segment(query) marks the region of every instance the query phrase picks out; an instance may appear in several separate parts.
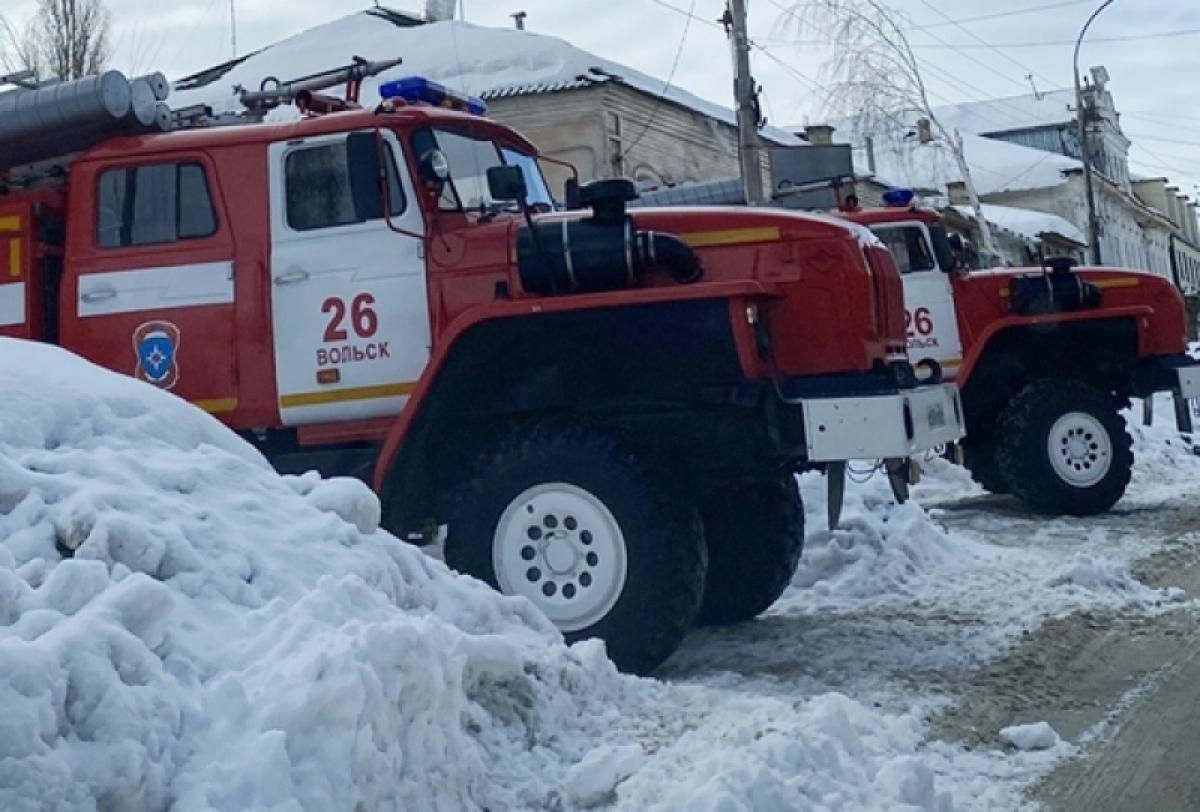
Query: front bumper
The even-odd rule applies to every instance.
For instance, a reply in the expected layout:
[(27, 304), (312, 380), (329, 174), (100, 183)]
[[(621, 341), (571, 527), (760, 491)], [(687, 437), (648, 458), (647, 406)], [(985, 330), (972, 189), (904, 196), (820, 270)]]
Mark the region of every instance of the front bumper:
[(1155, 356), (1142, 359), (1134, 371), (1132, 395), (1145, 398), (1156, 392), (1169, 391), (1185, 399), (1200, 398), (1200, 361), (1183, 354), (1177, 355)]
[(965, 434), (963, 410), (958, 389), (952, 384), (936, 384), (877, 394), (788, 398), (788, 402), (800, 407), (803, 415), (804, 437), (808, 462), (824, 462), (906, 458), (961, 439)]

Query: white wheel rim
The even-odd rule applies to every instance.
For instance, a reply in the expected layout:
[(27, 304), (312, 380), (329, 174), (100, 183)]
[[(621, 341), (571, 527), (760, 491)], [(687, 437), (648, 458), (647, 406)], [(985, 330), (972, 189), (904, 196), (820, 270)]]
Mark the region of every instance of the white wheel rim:
[(1060, 417), (1051, 427), (1047, 440), (1047, 450), (1052, 467), (1058, 476), (1069, 484), (1076, 487), (1089, 487), (1101, 481), (1110, 470), (1112, 463), (1112, 442), (1106, 429), (1096, 418), (1089, 414), (1080, 412), (1070, 412)]
[(577, 631), (593, 625), (607, 615), (623, 592), (627, 570), (627, 549), (623, 534), (613, 515), (599, 499), (586, 490), (567, 483), (545, 483), (531, 487), (514, 498), (500, 518), (493, 538), (492, 553), (493, 567), (502, 593), (526, 596), (563, 632)]

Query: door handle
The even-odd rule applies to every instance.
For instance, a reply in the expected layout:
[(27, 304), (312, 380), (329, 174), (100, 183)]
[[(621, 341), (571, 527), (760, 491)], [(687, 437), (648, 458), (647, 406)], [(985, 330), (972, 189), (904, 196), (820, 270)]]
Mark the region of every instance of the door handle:
[(114, 288), (108, 287), (100, 287), (81, 293), (80, 298), (82, 302), (91, 304), (104, 301), (115, 298), (118, 292)]
[(300, 269), (292, 269), (273, 277), (273, 282), (277, 285), (282, 285), (295, 284), (306, 280), (310, 278), (310, 272)]

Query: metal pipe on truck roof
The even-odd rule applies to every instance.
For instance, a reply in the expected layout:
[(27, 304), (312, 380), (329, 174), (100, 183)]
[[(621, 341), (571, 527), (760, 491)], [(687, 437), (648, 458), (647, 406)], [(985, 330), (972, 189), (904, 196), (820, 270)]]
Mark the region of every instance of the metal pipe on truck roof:
[(131, 102), (130, 111), (127, 119), (134, 122), (143, 127), (151, 127), (155, 122), (158, 102), (151, 83), (143, 79), (135, 79), (130, 83), (131, 93)]
[(170, 82), (164, 74), (160, 72), (156, 72), (137, 77), (131, 81), (145, 81), (150, 84), (157, 101), (165, 101), (169, 96), (171, 88)]
[(121, 119), (130, 112), (132, 90), (126, 77), (118, 71), (108, 71), (99, 75), (31, 90), (23, 90), (0, 95), (0, 153), (19, 141), (42, 139), (61, 131), (106, 124)]

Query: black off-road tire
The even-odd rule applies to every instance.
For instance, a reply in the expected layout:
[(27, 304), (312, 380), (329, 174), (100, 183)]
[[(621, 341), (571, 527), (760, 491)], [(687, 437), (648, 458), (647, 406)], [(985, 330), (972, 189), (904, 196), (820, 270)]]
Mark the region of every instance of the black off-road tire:
[[(609, 511), (623, 537), (627, 560), (623, 587), (614, 587), (615, 602), (607, 612), (584, 628), (563, 631), (568, 642), (596, 636), (605, 640), (609, 656), (622, 671), (648, 674), (677, 648), (699, 609), (707, 563), (702, 527), (695, 506), (662, 486), (660, 477), (605, 434), (559, 422), (542, 422), (520, 429), (482, 454), (472, 474), (451, 492), (445, 555), (449, 566), (501, 588), (492, 554), (506, 510), (531, 488), (545, 485), (579, 488)], [(583, 576), (548, 571), (544, 579), (572, 578), (573, 596), (584, 598)], [(534, 527), (539, 514), (523, 501), (514, 515)], [(525, 596), (545, 611), (553, 600), (538, 593), (536, 582)], [(531, 563), (550, 567), (545, 547)], [(567, 528), (566, 515), (556, 518), (555, 528)], [(599, 588), (601, 578), (588, 580), (587, 587)], [(564, 585), (557, 598), (566, 600), (567, 591)], [(583, 544), (578, 528), (574, 539)]]
[(1000, 471), (994, 438), (989, 436), (979, 437), (971, 432), (963, 443), (963, 464), (976, 482), (988, 492), (999, 495), (1011, 493), (1011, 487)]
[(763, 612), (779, 598), (790, 583), (801, 556), (804, 538), (804, 510), (795, 478), (789, 473), (775, 478), (706, 489), (702, 496), (700, 509), (708, 551), (709, 566), (702, 603), (697, 619), (697, 625), (726, 625), (750, 620)]
[[(1078, 381), (1041, 380), (1030, 384), (1015, 397), (997, 421), (997, 460), (1001, 474), (1010, 485), (1013, 493), (1034, 511), (1054, 515), (1063, 514), (1081, 516), (1095, 515), (1111, 508), (1123, 495), (1130, 480), (1133, 461), (1132, 439), (1112, 397), (1093, 387)], [(1057, 471), (1051, 460), (1048, 446), (1050, 433), (1058, 420), (1070, 415), (1086, 416), (1088, 423), (1107, 434), (1106, 438), (1094, 436), (1093, 428), (1081, 429), (1077, 436), (1084, 449), (1103, 448), (1106, 439), (1109, 448), (1107, 469), (1101, 478), (1084, 486), (1072, 483)], [(1096, 464), (1094, 457), (1081, 462), (1084, 467)]]

